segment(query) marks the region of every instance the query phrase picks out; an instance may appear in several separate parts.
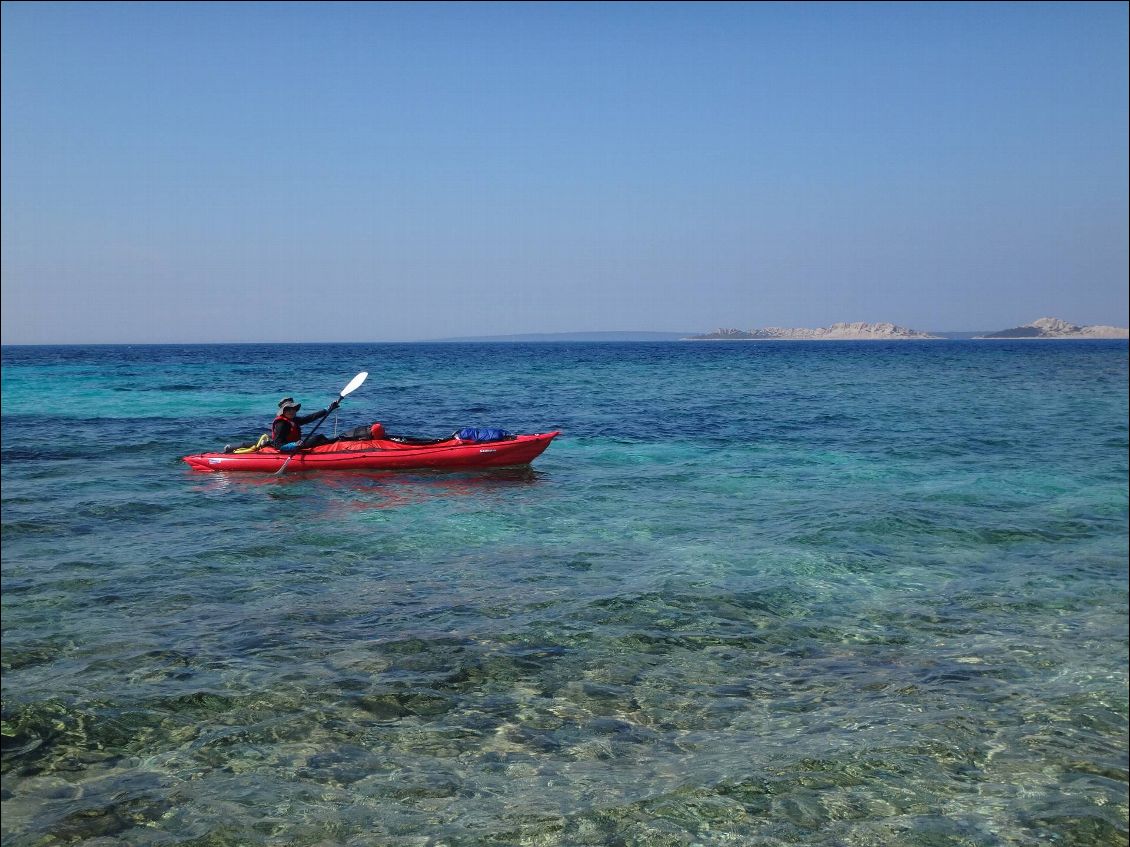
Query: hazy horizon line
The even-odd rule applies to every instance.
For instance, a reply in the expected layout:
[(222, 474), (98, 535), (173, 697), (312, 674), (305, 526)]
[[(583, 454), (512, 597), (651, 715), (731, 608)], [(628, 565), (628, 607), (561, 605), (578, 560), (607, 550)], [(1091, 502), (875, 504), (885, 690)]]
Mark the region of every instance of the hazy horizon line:
[[(43, 347), (158, 347), (181, 346), (274, 346), (297, 347), (316, 345), (362, 346), (371, 345), (507, 343), (640, 343), (691, 340), (711, 340), (694, 338), (704, 333), (677, 333), (634, 331), (623, 332), (609, 331), (579, 332), (524, 333), (497, 335), (410, 339), (404, 340), (325, 340), (289, 341), (269, 340), (228, 341), (80, 341), (54, 342), (0, 342), (0, 349)], [(927, 330), (939, 338), (918, 340), (948, 340), (952, 341), (975, 340), (1009, 341), (1018, 339), (1003, 338), (987, 339), (978, 337), (998, 330)], [(830, 341), (885, 340), (913, 341), (917, 339), (845, 339), (786, 339), (796, 341), (818, 341), (825, 344)], [(1066, 339), (1114, 341), (1125, 340), (1116, 338)], [(774, 341), (781, 339), (754, 339), (744, 339)], [(628, 336), (658, 336), (632, 338)], [(602, 339), (591, 336), (610, 336)], [(575, 336), (590, 336), (581, 339)]]

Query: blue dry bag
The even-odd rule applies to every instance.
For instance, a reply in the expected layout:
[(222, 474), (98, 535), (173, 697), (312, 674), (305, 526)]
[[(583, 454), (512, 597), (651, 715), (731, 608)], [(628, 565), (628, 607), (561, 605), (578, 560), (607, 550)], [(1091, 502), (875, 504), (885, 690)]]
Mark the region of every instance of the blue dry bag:
[(514, 434), (504, 429), (490, 428), (480, 428), (467, 427), (459, 429), (455, 432), (453, 437), (465, 441), (476, 443), (481, 443), (506, 440), (514, 438)]

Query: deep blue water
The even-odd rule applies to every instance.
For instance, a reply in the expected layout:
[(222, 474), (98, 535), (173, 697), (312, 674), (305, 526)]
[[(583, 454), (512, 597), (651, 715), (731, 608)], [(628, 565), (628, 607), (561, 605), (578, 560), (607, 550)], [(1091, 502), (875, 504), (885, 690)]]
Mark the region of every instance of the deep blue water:
[[(1127, 843), (1127, 539), (1128, 375), (1126, 342), (910, 342), (4, 347), (2, 376), (3, 744), (3, 845), (746, 845), (1106, 845)], [(564, 433), (530, 469), (458, 474), (215, 475), (190, 472), (179, 456), (255, 437), (268, 426), (278, 398), (293, 393), (309, 410), (323, 406), (361, 369), (371, 377), (341, 408), (340, 429), (380, 419), (393, 434), (443, 436), (464, 425)]]

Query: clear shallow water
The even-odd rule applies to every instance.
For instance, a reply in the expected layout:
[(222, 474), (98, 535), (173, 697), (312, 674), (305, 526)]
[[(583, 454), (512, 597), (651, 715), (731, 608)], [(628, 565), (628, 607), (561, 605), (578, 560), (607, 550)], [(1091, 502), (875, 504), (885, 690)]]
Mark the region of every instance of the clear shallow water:
[[(1127, 844), (1127, 345), (1123, 342), (762, 343), (758, 344), (330, 345), (275, 346), (3, 348), (3, 840), (6, 845), (1002, 845)], [(464, 424), (564, 433), (531, 469), (478, 474), (337, 474), (269, 478), (192, 474), (178, 457), (258, 434), (285, 393), (320, 408), (360, 369), (371, 377), (342, 407), (342, 428), (379, 419), (394, 433), (441, 436)]]

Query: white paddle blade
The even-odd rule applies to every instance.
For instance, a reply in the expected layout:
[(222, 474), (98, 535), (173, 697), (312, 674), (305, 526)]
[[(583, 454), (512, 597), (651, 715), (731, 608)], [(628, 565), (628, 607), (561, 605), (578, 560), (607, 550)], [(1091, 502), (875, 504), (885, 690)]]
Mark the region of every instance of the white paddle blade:
[(368, 375), (368, 372), (361, 372), (356, 375), (344, 389), (340, 392), (340, 396), (344, 397), (348, 395), (358, 388), (364, 382)]

